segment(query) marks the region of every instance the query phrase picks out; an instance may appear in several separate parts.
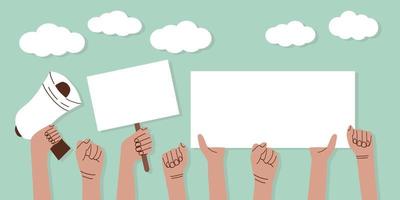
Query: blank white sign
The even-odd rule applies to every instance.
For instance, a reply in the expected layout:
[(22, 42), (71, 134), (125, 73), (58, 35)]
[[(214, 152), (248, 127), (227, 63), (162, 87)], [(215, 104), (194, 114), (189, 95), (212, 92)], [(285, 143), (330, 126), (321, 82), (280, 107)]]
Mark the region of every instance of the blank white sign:
[(87, 77), (92, 104), (98, 130), (101, 131), (133, 124), (162, 118), (171, 116), (178, 115), (179, 111), (169, 65), (167, 60), (148, 64), (119, 70), (95, 75)]
[(191, 76), (191, 145), (194, 149), (199, 147), (197, 137), (199, 133), (203, 134), (208, 144), (213, 147), (242, 148), (251, 148), (254, 143), (260, 143), (264, 141), (271, 147), (278, 148), (297, 148), (322, 147), (327, 145), (332, 134), (338, 133), (337, 148), (348, 148), (346, 136), (346, 131), (349, 125), (355, 125), (355, 72), (347, 71), (343, 72), (295, 71), (192, 71)]

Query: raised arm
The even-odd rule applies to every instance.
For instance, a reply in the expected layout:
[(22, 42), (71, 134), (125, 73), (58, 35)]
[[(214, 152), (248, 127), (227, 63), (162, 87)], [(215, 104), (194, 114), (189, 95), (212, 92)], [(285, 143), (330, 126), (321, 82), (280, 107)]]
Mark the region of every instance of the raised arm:
[(56, 144), (61, 140), (61, 136), (59, 135), (57, 130), (54, 125), (49, 125), (39, 131), (32, 137), (31, 142), (32, 169), (33, 186), (34, 200), (47, 200), (51, 199), (51, 191), (48, 172), (48, 153), (51, 147)]
[(184, 175), (185, 168), (188, 160), (189, 159), (186, 147), (181, 143), (178, 147), (167, 152), (163, 154), (162, 159), (165, 178), (167, 185), (169, 197), (170, 200), (185, 200), (186, 198), (185, 186)]
[(354, 153), (356, 157), (358, 163), (358, 167), (359, 179), (361, 188), (362, 198), (364, 200), (374, 200), (378, 199), (378, 195), (376, 185), (376, 181), (374, 163), (374, 150), (373, 137), (371, 132), (363, 130), (354, 129), (350, 126), (348, 130), (347, 135), (348, 142)]
[(129, 200), (136, 199), (135, 187), (134, 174), (133, 170), (135, 165), (137, 161), (141, 160), (141, 155), (148, 154), (152, 151), (152, 140), (148, 128), (138, 129), (135, 134), (129, 137), (122, 143), (121, 148), (120, 164), (118, 184), (117, 199), (120, 200)]
[(308, 199), (311, 200), (322, 200), (326, 199), (326, 192), (327, 176), (328, 162), (331, 155), (335, 148), (337, 137), (336, 135), (332, 135), (332, 136), (327, 147), (314, 147), (310, 148), (310, 151), (312, 159), (311, 168), (311, 172), (309, 188)]
[(102, 169), (103, 165), (104, 153), (101, 147), (97, 145), (90, 141), (90, 139), (85, 139), (87, 140), (77, 142), (76, 153), (76, 157), (80, 170), (80, 174), (82, 178), (82, 200), (101, 200), (101, 179)]
[(227, 194), (225, 181), (224, 164), (224, 148), (209, 148), (206, 143), (202, 135), (199, 135), (198, 138), (200, 148), (206, 158), (208, 162), (208, 172), (209, 186), (210, 200), (227, 200)]
[(273, 150), (267, 147), (266, 142), (261, 144), (254, 144), (252, 148), (251, 156), (251, 160), (254, 179), (254, 193), (253, 200), (271, 200), (273, 192), (273, 183), (276, 172), (279, 165), (279, 161), (278, 154)]

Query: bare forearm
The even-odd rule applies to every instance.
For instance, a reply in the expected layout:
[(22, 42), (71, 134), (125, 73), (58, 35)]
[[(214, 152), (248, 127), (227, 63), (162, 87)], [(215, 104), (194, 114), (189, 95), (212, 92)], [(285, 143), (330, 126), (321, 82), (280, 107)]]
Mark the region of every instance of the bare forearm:
[(82, 194), (83, 200), (100, 200), (101, 198), (100, 181), (100, 177), (93, 179), (82, 178), (82, 182), (83, 188)]
[(186, 196), (185, 187), (183, 174), (179, 174), (172, 177), (166, 177), (166, 180), (168, 189), (169, 199), (172, 200), (185, 200), (186, 198)]
[(272, 200), (272, 183), (273, 182), (260, 180), (255, 178), (254, 183), (254, 200)]
[(327, 161), (322, 161), (317, 159), (313, 159), (312, 161), (311, 170), (308, 199), (311, 200), (322, 200), (326, 199), (326, 193), (327, 165)]
[(223, 161), (219, 161), (221, 162), (210, 163), (209, 161), (208, 166), (208, 172), (209, 184), (210, 200), (226, 200), (227, 196), (225, 180), (224, 165)]
[(132, 199), (132, 200), (136, 199), (135, 190), (135, 183), (132, 169), (133, 167), (129, 164), (126, 163), (121, 159), (119, 175), (118, 184), (117, 199), (121, 200)]
[(33, 187), (34, 199), (37, 200), (50, 200), (51, 198), (51, 194), (49, 178), (48, 171), (48, 155), (46, 154), (36, 152), (33, 148), (32, 151), (32, 169)]
[(376, 181), (374, 165), (374, 157), (373, 155), (371, 156), (363, 156), (357, 157), (358, 163), (359, 176), (361, 189), (362, 197), (363, 200), (374, 200), (378, 199), (378, 196), (376, 186)]

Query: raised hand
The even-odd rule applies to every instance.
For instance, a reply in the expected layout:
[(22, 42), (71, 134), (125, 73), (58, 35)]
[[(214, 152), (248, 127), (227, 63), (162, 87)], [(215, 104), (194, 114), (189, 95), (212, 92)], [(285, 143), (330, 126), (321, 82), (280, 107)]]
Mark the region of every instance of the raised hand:
[(198, 135), (198, 140), (200, 148), (204, 156), (205, 156), (209, 163), (223, 162), (224, 160), (224, 148), (209, 148), (203, 136), (202, 135)]
[(209, 188), (210, 200), (223, 200), (227, 199), (226, 184), (225, 184), (224, 161), (224, 148), (209, 148), (203, 136), (198, 134), (198, 140), (200, 148), (203, 154), (208, 162), (208, 168)]
[(273, 150), (267, 147), (266, 143), (259, 144), (254, 144), (252, 148), (251, 156), (251, 160), (254, 179), (254, 200), (268, 199), (272, 199), (272, 192), (273, 182), (277, 169), (279, 165), (279, 161), (278, 154)]
[(183, 176), (186, 165), (188, 160), (188, 156), (186, 147), (181, 143), (178, 148), (173, 149), (163, 154), (162, 159), (163, 163), (163, 167), (166, 178), (177, 179), (175, 178), (180, 178)]
[(374, 150), (373, 139), (371, 132), (363, 130), (353, 129), (353, 127), (349, 126), (347, 134), (347, 137), (349, 145), (358, 159), (365, 159), (373, 155)]
[(152, 148), (152, 141), (150, 133), (148, 129), (146, 128), (142, 128), (137, 131), (132, 135), (125, 139), (121, 147), (121, 158), (123, 158), (129, 165), (133, 165), (136, 161), (140, 160), (142, 155), (148, 154), (151, 152)]
[(317, 159), (325, 161), (327, 161), (335, 149), (336, 142), (337, 138), (337, 135), (335, 134), (331, 136), (329, 143), (327, 147), (311, 147), (309, 150), (311, 154), (312, 158), (313, 159)]
[(100, 188), (102, 168), (103, 166), (104, 153), (101, 147), (97, 145), (90, 141), (90, 139), (85, 139), (87, 140), (77, 142), (76, 154), (76, 158), (79, 166), (82, 179), (82, 185), (83, 187), (82, 196), (84, 200), (97, 200), (101, 199), (101, 195)]
[(337, 137), (334, 133), (331, 138), (327, 147), (313, 147), (309, 149), (312, 157), (312, 158), (310, 181), (308, 199), (311, 200), (324, 200), (326, 197), (326, 181), (327, 177), (328, 161), (335, 148)]
[(102, 170), (103, 164), (104, 153), (101, 147), (91, 142), (90, 139), (85, 139), (87, 140), (77, 142), (76, 155), (82, 178), (89, 179), (89, 180), (96, 179), (100, 178)]
[(349, 145), (354, 153), (358, 162), (358, 168), (360, 184), (362, 195), (362, 200), (374, 200), (378, 199), (378, 194), (376, 186), (375, 168), (374, 157), (374, 148), (373, 137), (370, 131), (355, 129), (350, 125), (347, 132), (347, 137)]
[(279, 164), (278, 154), (273, 150), (267, 147), (266, 143), (261, 143), (263, 144), (254, 144), (252, 148), (251, 159), (253, 173), (255, 181), (262, 183), (271, 182), (273, 181), (276, 171), (277, 168)]
[(185, 187), (184, 180), (184, 173), (185, 169), (188, 159), (188, 153), (186, 147), (181, 143), (178, 147), (171, 150), (163, 154), (162, 158), (164, 173), (168, 189), (169, 199), (174, 200), (181, 200), (186, 199)]
[(136, 199), (135, 184), (133, 169), (134, 164), (142, 158), (142, 155), (146, 155), (150, 153), (152, 149), (152, 141), (150, 133), (147, 128), (141, 128), (132, 135), (125, 139), (121, 145), (120, 166), (118, 184), (117, 199), (121, 200), (130, 199)]

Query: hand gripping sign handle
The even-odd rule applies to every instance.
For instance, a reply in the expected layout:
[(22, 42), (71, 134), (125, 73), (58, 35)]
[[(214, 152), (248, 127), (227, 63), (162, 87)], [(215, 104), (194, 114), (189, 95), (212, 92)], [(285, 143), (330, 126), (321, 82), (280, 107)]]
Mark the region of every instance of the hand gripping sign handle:
[[(144, 169), (145, 172), (149, 172), (149, 166), (148, 159), (146, 154), (143, 154), (142, 157), (142, 161)], [(135, 129), (137, 132), (140, 128), (141, 130), (141, 126), (140, 123), (135, 123)]]

